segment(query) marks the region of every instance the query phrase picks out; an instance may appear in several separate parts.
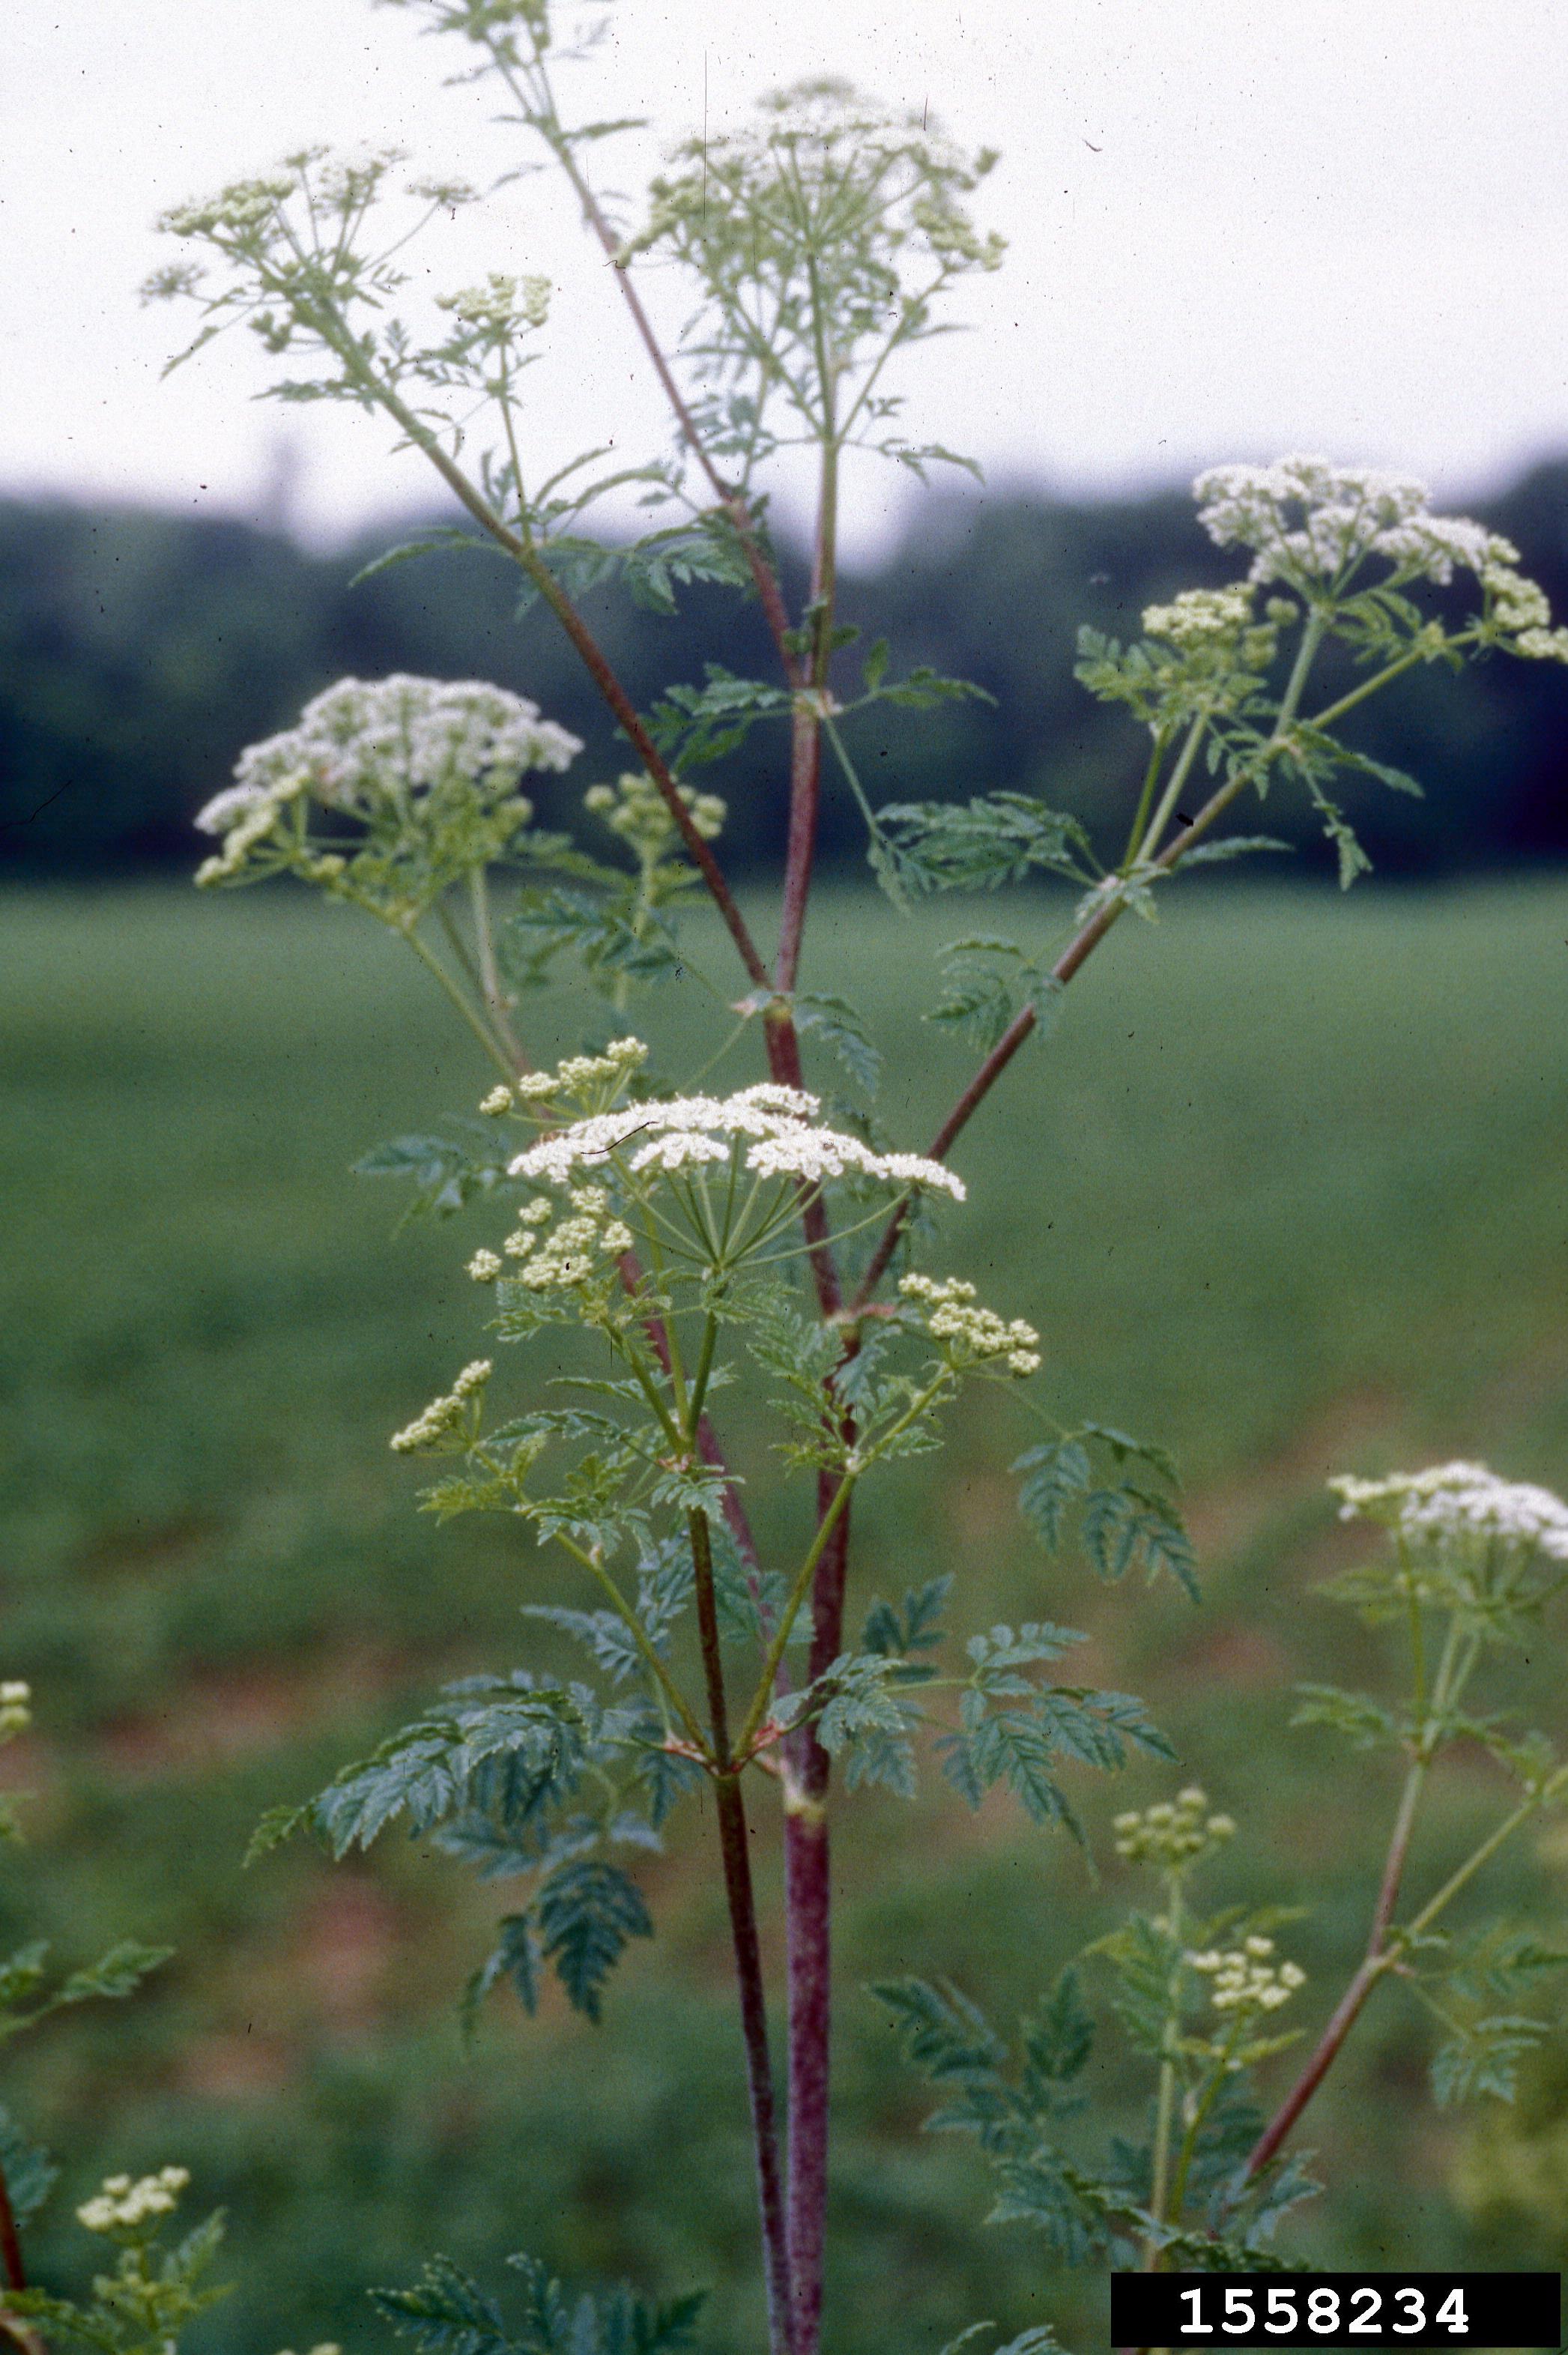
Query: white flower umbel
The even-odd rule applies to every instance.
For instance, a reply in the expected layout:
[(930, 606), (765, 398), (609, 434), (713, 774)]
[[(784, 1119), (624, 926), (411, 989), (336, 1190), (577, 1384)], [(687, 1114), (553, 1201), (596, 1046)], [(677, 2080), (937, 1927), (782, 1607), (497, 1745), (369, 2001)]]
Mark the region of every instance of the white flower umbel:
[(27, 1730), (31, 1723), (31, 1688), (25, 1680), (0, 1680), (0, 1743), (12, 1739)]
[(79, 2207), (76, 2212), (80, 2222), (91, 2232), (108, 2234), (134, 2231), (154, 2219), (174, 2211), (180, 2194), (190, 2183), (189, 2171), (182, 2167), (171, 2166), (134, 2180), (125, 2173), (105, 2179), (101, 2192)]
[(225, 832), (233, 811), (276, 794), (291, 794), (305, 787), (326, 806), (367, 815), (374, 805), (464, 780), (496, 798), (511, 792), (525, 772), (564, 771), (582, 746), (569, 731), (541, 718), (536, 703), (483, 681), (444, 681), (396, 673), (377, 682), (342, 679), (306, 704), (297, 725), (245, 750), (236, 766), (236, 785), (208, 803), (196, 822), (206, 832)]
[(1395, 1474), (1379, 1481), (1346, 1476), (1331, 1480), (1328, 1487), (1341, 1497), (1341, 1518), (1368, 1518), (1392, 1529), (1407, 1542), (1421, 1544), (1461, 1543), (1484, 1547), (1498, 1545), (1568, 1562), (1568, 1504), (1541, 1486), (1502, 1480), (1483, 1465), (1456, 1460), (1413, 1474)]
[(1290, 456), (1267, 466), (1235, 464), (1214, 468), (1196, 478), (1200, 523), (1220, 546), (1240, 545), (1253, 550), (1251, 582), (1284, 581), (1311, 598), (1348, 592), (1369, 559), (1390, 567), (1383, 581), (1450, 583), (1457, 570), (1472, 574), (1484, 592), (1483, 637), (1524, 658), (1568, 661), (1568, 630), (1550, 628), (1550, 605), (1542, 590), (1516, 570), (1520, 552), (1509, 540), (1470, 518), (1433, 515), (1428, 487), (1415, 479), (1333, 464), (1321, 457)]
[[(526, 1149), (509, 1163), (510, 1175), (562, 1185), (578, 1170), (602, 1169), (619, 1156), (631, 1175), (728, 1161), (738, 1149), (742, 1168), (764, 1178), (785, 1178), (813, 1187), (841, 1177), (870, 1179), (904, 1190), (924, 1187), (964, 1199), (963, 1181), (943, 1165), (916, 1155), (879, 1153), (858, 1137), (818, 1124), (819, 1100), (801, 1091), (764, 1082), (724, 1098), (701, 1094), (621, 1104), (571, 1124)], [(540, 1086), (538, 1101), (574, 1092), (599, 1077), (603, 1059), (576, 1059), (560, 1068), (549, 1091)]]
[[(334, 881), (345, 867), (339, 849), (307, 843), (302, 821), (291, 846), (282, 822), (313, 801), (331, 817), (353, 819), (392, 845), (468, 813), (482, 816), (495, 835), (492, 850), (532, 818), (532, 805), (516, 788), (526, 773), (564, 771), (581, 746), (578, 739), (541, 715), (534, 702), (481, 681), (442, 681), (397, 673), (379, 681), (341, 680), (307, 703), (296, 726), (247, 748), (236, 764), (235, 782), (208, 802), (194, 821), (201, 831), (223, 837), (222, 852), (198, 868), (197, 882), (210, 884), (238, 879), (263, 846), (283, 857), (292, 849), (313, 880)], [(356, 848), (352, 836), (339, 847)]]

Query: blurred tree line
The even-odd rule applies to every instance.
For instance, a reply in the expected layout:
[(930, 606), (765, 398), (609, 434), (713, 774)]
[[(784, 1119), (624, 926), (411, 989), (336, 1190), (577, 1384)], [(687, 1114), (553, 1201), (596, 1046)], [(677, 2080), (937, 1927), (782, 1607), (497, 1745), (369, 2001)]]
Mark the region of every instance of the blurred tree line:
[[(452, 548), (354, 580), (384, 541), (328, 555), (235, 522), (186, 519), (151, 510), (0, 501), (0, 866), (21, 875), (87, 876), (189, 865), (191, 813), (226, 780), (240, 748), (291, 720), (304, 698), (338, 676), (401, 670), (491, 678), (526, 694), (587, 740), (571, 782), (547, 788), (543, 815), (565, 815), (585, 785), (625, 761), (549, 615), (517, 612), (516, 574), (481, 551)], [(1104, 824), (1110, 848), (1142, 754), (1133, 730), (1079, 689), (1072, 675), (1075, 635), (1083, 623), (1128, 637), (1148, 602), (1235, 576), (1235, 563), (1197, 531), (1189, 498), (1173, 491), (1122, 502), (1071, 503), (1018, 491), (930, 500), (881, 566), (848, 582), (843, 617), (891, 641), (894, 668), (923, 663), (979, 684), (995, 701), (952, 704), (914, 722), (880, 711), (857, 723), (857, 752), (873, 799), (956, 798), (994, 788), (1027, 791)], [(1379, 868), (1413, 875), (1561, 858), (1568, 850), (1568, 677), (1559, 666), (1498, 659), (1456, 679), (1418, 674), (1376, 705), (1361, 740), (1374, 755), (1423, 779), (1426, 805), (1370, 787), (1350, 811)], [(756, 610), (706, 590), (688, 593), (673, 619), (648, 613), (611, 590), (587, 600), (606, 646), (641, 706), (720, 653), (727, 669), (771, 677), (771, 655)], [(1568, 615), (1568, 460), (1541, 465), (1483, 511)], [(763, 730), (709, 781), (730, 797), (729, 862), (739, 870), (765, 859), (782, 841), (785, 782), (782, 745)], [(825, 848), (841, 859), (857, 856), (862, 830), (848, 794), (832, 795)], [(1270, 831), (1308, 841), (1313, 830), (1295, 808), (1269, 806)], [(843, 654), (840, 692), (852, 691), (862, 648)]]

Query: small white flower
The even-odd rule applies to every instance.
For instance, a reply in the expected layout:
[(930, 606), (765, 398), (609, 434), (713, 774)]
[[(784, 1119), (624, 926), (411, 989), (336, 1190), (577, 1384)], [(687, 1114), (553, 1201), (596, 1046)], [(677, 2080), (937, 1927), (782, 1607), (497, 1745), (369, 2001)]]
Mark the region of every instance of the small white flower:
[[(509, 1174), (567, 1184), (576, 1171), (602, 1167), (613, 1155), (640, 1138), (627, 1166), (635, 1173), (657, 1167), (668, 1171), (728, 1159), (734, 1137), (753, 1139), (743, 1166), (756, 1174), (817, 1185), (835, 1178), (861, 1175), (905, 1188), (918, 1186), (944, 1190), (960, 1200), (965, 1196), (963, 1182), (943, 1165), (913, 1154), (879, 1154), (858, 1138), (815, 1124), (819, 1101), (801, 1091), (763, 1082), (722, 1099), (704, 1095), (649, 1100), (591, 1114), (530, 1146), (509, 1163)], [(639, 1062), (647, 1051), (635, 1040), (613, 1042), (602, 1057), (569, 1059), (551, 1082), (551, 1094), (582, 1094), (620, 1078), (635, 1049)]]
[(78, 2220), (90, 2231), (103, 2233), (133, 2229), (152, 2218), (174, 2211), (180, 2194), (190, 2183), (189, 2171), (182, 2167), (170, 2166), (133, 2181), (128, 2175), (120, 2174), (105, 2179), (101, 2192), (77, 2209)]

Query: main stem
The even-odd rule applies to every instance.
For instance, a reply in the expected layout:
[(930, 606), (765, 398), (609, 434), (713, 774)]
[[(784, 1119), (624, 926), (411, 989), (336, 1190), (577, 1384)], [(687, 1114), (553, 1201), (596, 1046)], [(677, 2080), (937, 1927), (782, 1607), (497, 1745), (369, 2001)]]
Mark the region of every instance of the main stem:
[(796, 2355), (788, 2243), (761, 1956), (744, 1805), (731, 1749), (709, 1527), (700, 1512), (688, 1518), (699, 1627), (715, 1764), (718, 1825), (741, 2016), (763, 2244), (772, 2355)]

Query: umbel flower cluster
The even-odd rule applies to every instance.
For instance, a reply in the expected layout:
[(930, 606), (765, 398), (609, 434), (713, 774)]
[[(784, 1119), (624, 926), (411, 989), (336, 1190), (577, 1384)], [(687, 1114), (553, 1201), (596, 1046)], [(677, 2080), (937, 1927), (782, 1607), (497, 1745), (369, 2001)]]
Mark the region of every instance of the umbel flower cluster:
[(31, 1688), (27, 1681), (13, 1679), (0, 1682), (0, 1742), (7, 1741), (27, 1731), (31, 1723)]
[[(583, 797), (583, 808), (598, 817), (632, 848), (644, 867), (652, 866), (672, 850), (677, 839), (677, 825), (662, 794), (645, 772), (623, 773), (615, 784), (599, 783), (588, 789)], [(715, 840), (722, 831), (728, 813), (725, 800), (714, 794), (681, 785), (677, 790), (698, 835), (705, 841)]]
[[(273, 868), (289, 851), (304, 848), (308, 804), (394, 842), (411, 829), (483, 819), (485, 839), (475, 853), (494, 856), (532, 818), (532, 805), (517, 790), (528, 771), (564, 772), (581, 747), (579, 739), (541, 715), (536, 703), (481, 681), (441, 681), (396, 673), (377, 682), (342, 679), (306, 704), (297, 725), (246, 749), (237, 764), (234, 783), (207, 804), (195, 821), (202, 831), (223, 837), (221, 852), (198, 868), (196, 880), (203, 886), (241, 880)], [(329, 880), (347, 865), (342, 854), (315, 847), (313, 879)], [(293, 818), (293, 841), (285, 837), (285, 821)], [(342, 847), (352, 849), (361, 837), (349, 836)]]
[(78, 2219), (89, 2231), (107, 2234), (134, 2231), (153, 2219), (173, 2212), (191, 2179), (187, 2169), (168, 2165), (157, 2172), (133, 2180), (127, 2173), (106, 2178), (100, 2192), (77, 2209)]
[(485, 1390), (494, 1369), (492, 1360), (473, 1360), (457, 1374), (450, 1391), (432, 1401), (415, 1420), (394, 1435), (389, 1444), (394, 1453), (413, 1453), (430, 1449), (454, 1438), (464, 1440), (473, 1437), (482, 1406)]
[(1006, 1320), (991, 1309), (977, 1304), (974, 1284), (956, 1278), (937, 1279), (912, 1273), (901, 1279), (900, 1294), (914, 1309), (925, 1331), (944, 1347), (948, 1361), (959, 1368), (999, 1363), (1008, 1372), (1022, 1377), (1037, 1372), (1040, 1363), (1038, 1330), (1022, 1319)]
[(1420, 1544), (1446, 1543), (1487, 1547), (1498, 1545), (1568, 1562), (1568, 1505), (1541, 1486), (1504, 1481), (1481, 1464), (1456, 1461), (1413, 1474), (1397, 1474), (1378, 1481), (1341, 1476), (1328, 1484), (1341, 1498), (1341, 1518), (1369, 1518), (1392, 1529), (1406, 1542)]
[(571, 1058), (552, 1073), (530, 1074), (507, 1091), (495, 1090), (484, 1100), (487, 1111), (506, 1111), (503, 1092), (551, 1124), (550, 1132), (511, 1159), (507, 1170), (512, 1177), (565, 1186), (580, 1172), (599, 1170), (614, 1161), (631, 1177), (729, 1162), (738, 1150), (742, 1168), (762, 1178), (787, 1178), (811, 1188), (841, 1178), (869, 1178), (904, 1189), (927, 1187), (963, 1200), (966, 1188), (951, 1169), (921, 1155), (877, 1151), (859, 1138), (819, 1124), (820, 1099), (805, 1091), (765, 1081), (722, 1098), (704, 1094), (636, 1100), (595, 1112), (563, 1127), (553, 1126), (552, 1109), (563, 1100), (622, 1082), (645, 1060), (648, 1050), (640, 1040), (613, 1040), (602, 1056)]
[(1159, 1802), (1144, 1810), (1126, 1810), (1113, 1818), (1116, 1854), (1131, 1861), (1152, 1863), (1170, 1872), (1189, 1867), (1198, 1858), (1234, 1836), (1236, 1826), (1230, 1815), (1210, 1812), (1207, 1795), (1200, 1786), (1190, 1785), (1179, 1792), (1175, 1802)]
[(1233, 1948), (1186, 1953), (1183, 1958), (1189, 1969), (1211, 1979), (1211, 2003), (1216, 2012), (1278, 2009), (1306, 1981), (1306, 1973), (1293, 1961), (1274, 1962), (1275, 1942), (1267, 1936), (1253, 1934)]
[[(569, 1196), (570, 1215), (549, 1228), (556, 1208), (547, 1197), (536, 1197), (522, 1209), (517, 1227), (503, 1244), (504, 1252), (520, 1263), (514, 1272), (517, 1280), (533, 1292), (565, 1290), (582, 1284), (635, 1248), (635, 1237), (622, 1219), (613, 1216), (609, 1193), (601, 1186), (573, 1188)], [(491, 1281), (503, 1272), (504, 1262), (492, 1252), (481, 1252), (469, 1264), (469, 1272), (478, 1282)]]
[(1240, 545), (1254, 552), (1249, 579), (1256, 585), (1277, 581), (1311, 597), (1345, 591), (1368, 559), (1382, 559), (1397, 581), (1450, 582), (1456, 569), (1473, 574), (1486, 592), (1488, 622), (1497, 641), (1522, 657), (1568, 662), (1568, 628), (1552, 628), (1546, 593), (1518, 571), (1519, 551), (1509, 541), (1469, 518), (1434, 516), (1428, 486), (1410, 478), (1334, 465), (1322, 457), (1289, 456), (1268, 466), (1232, 464), (1208, 471), (1194, 482), (1200, 521), (1218, 546)]

